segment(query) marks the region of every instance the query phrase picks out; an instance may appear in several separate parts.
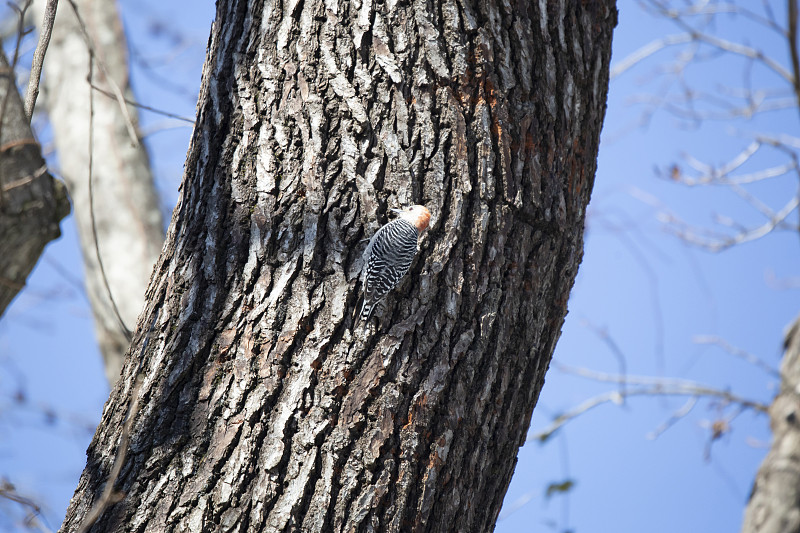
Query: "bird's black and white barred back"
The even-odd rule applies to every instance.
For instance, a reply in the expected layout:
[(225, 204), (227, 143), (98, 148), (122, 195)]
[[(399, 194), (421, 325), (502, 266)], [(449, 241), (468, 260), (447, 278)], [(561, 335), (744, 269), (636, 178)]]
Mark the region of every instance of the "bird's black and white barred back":
[(429, 211), (424, 206), (413, 206), (400, 212), (400, 217), (381, 227), (371, 239), (365, 251), (366, 260), (364, 280), (364, 296), (360, 317), (366, 323), (371, 316), (376, 304), (394, 288), (408, 271), (416, 254), (419, 235), (427, 228), (430, 217)]

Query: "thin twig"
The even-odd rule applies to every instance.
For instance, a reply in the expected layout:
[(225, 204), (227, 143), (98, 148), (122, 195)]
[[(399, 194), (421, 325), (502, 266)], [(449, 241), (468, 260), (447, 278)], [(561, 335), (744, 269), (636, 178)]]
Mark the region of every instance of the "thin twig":
[[(623, 376), (627, 375), (627, 358), (619, 346), (609, 334), (607, 329), (598, 327), (586, 320), (582, 320), (582, 325), (590, 330), (604, 342), (611, 352), (616, 357), (619, 368), (619, 375)], [(625, 381), (624, 380), (620, 383), (619, 396), (624, 401), (626, 391), (625, 390)]]
[(40, 519), (43, 515), (41, 506), (31, 499), (18, 493), (13, 484), (6, 480), (0, 481), (0, 497), (16, 503), (23, 507), (28, 509), (28, 517), (25, 519), (29, 526), (32, 525), (36, 527), (44, 533), (49, 533), (52, 531), (44, 525)]
[(725, 390), (718, 389), (699, 383), (688, 380), (683, 380), (641, 376), (621, 376), (572, 367), (558, 366), (561, 371), (588, 378), (596, 381), (628, 384), (623, 393), (618, 390), (607, 392), (588, 399), (566, 412), (556, 417), (549, 427), (538, 433), (534, 434), (532, 438), (543, 442), (568, 422), (594, 408), (607, 403), (622, 404), (624, 399), (633, 396), (680, 396), (717, 398), (742, 407), (766, 414), (768, 410), (768, 406), (756, 401), (745, 398)]
[(781, 377), (779, 370), (774, 368), (762, 359), (751, 353), (732, 345), (720, 337), (713, 335), (708, 335), (702, 336), (698, 335), (693, 338), (693, 342), (700, 344), (709, 344), (717, 346), (724, 351), (741, 359), (759, 368), (769, 375), (777, 378)]
[[(634, 261), (638, 263), (649, 281), (648, 286), (650, 293), (655, 332), (654, 339), (654, 350), (657, 368), (659, 373), (663, 373), (665, 356), (664, 351), (664, 323), (660, 293), (658, 287), (659, 281), (658, 276), (649, 261), (647, 256), (627, 233), (619, 231), (616, 235), (619, 241), (629, 252)], [(627, 372), (625, 365), (625, 355), (613, 339), (609, 336), (607, 331), (594, 330), (597, 335), (604, 341), (620, 363), (620, 374), (624, 376)]]
[(33, 173), (28, 175), (6, 184), (2, 185), (2, 191), (6, 192), (13, 189), (27, 184), (42, 176), (47, 172), (48, 168), (46, 165), (43, 165)]
[[(162, 110), (127, 99), (123, 99), (127, 104), (159, 114), (164, 116), (193, 124), (196, 122), (193, 119)], [(102, 94), (111, 98), (116, 98), (115, 94), (111, 92), (101, 88), (96, 85), (92, 84), (94, 89)]]
[(141, 374), (137, 374), (135, 383), (131, 393), (131, 400), (114, 462), (102, 494), (98, 500), (84, 518), (75, 533), (85, 533), (109, 506), (119, 501), (121, 495), (114, 491), (114, 485), (120, 474), (126, 456), (134, 419), (138, 410), (140, 389), (143, 381)]
[[(695, 126), (705, 120), (727, 120), (744, 117), (749, 118), (758, 113), (800, 107), (800, 73), (792, 60), (792, 67), (787, 68), (763, 50), (743, 42), (736, 42), (713, 34), (713, 23), (721, 13), (729, 13), (767, 27), (778, 35), (780, 39), (789, 41), (790, 54), (797, 54), (796, 8), (797, 0), (788, 1), (789, 15), (789, 30), (777, 23), (769, 9), (765, 3), (766, 17), (731, 3), (719, 3), (703, 1), (687, 2), (685, 7), (673, 7), (671, 3), (655, 1), (640, 2), (644, 9), (656, 16), (671, 20), (682, 32), (652, 41), (613, 65), (611, 72), (612, 78), (619, 75), (665, 48), (679, 45), (686, 49), (674, 61), (659, 69), (660, 74), (672, 75), (673, 83), (681, 84), (685, 90), (670, 95), (668, 90), (655, 97), (648, 95), (647, 103), (650, 110), (644, 113), (643, 118), (658, 109), (662, 109), (680, 118), (692, 121)], [(748, 87), (743, 105), (726, 100), (725, 85), (714, 91), (703, 91), (687, 85), (684, 79), (684, 71), (688, 64), (686, 57), (691, 57), (693, 63), (699, 63), (705, 56), (712, 61), (720, 52), (740, 56), (747, 62), (744, 71), (746, 77), (752, 77), (752, 66), (757, 63), (771, 70), (787, 81), (789, 86), (786, 92), (792, 98), (779, 97), (766, 90), (753, 91), (749, 89), (749, 78), (744, 81)], [(721, 108), (708, 110), (697, 106), (702, 103)], [(698, 54), (698, 47), (713, 51), (709, 54)], [(697, 19), (701, 15), (702, 24), (691, 22)]]
[(761, 62), (764, 66), (776, 73), (787, 81), (792, 82), (792, 76), (784, 67), (760, 50), (738, 43), (710, 35), (697, 30), (680, 17), (678, 13), (662, 8), (660, 11), (663, 16), (670, 19), (687, 34), (691, 36), (693, 40), (704, 43), (715, 48)]
[(610, 78), (612, 80), (662, 49), (679, 44), (684, 44), (692, 42), (692, 35), (684, 33), (682, 34), (670, 35), (653, 41), (635, 51), (612, 66), (610, 70)]
[(682, 407), (677, 410), (665, 421), (650, 433), (646, 435), (646, 438), (653, 440), (657, 438), (678, 422), (689, 414), (697, 403), (698, 399), (696, 396), (691, 396)]
[(139, 140), (122, 92), (119, 86), (113, 78), (97, 54), (90, 35), (76, 5), (75, 0), (68, 0), (78, 22), (83, 37), (89, 52), (90, 57), (97, 61), (98, 66), (111, 86), (113, 92), (117, 101), (126, 123), (127, 130), (133, 146), (139, 146)]
[[(719, 215), (715, 217), (716, 222), (734, 229), (734, 235), (709, 231), (691, 226), (674, 215), (662, 213), (661, 218), (669, 225), (668, 229), (687, 243), (704, 248), (713, 252), (718, 252), (739, 244), (758, 239), (777, 229), (796, 231), (800, 228), (787, 218), (800, 206), (800, 187), (797, 195), (790, 199), (780, 210), (776, 211), (747, 190), (743, 185), (788, 174), (793, 171), (800, 179), (800, 160), (796, 151), (797, 144), (796, 139), (784, 139), (758, 135), (747, 147), (729, 161), (719, 166), (709, 165), (689, 155), (684, 155), (687, 164), (699, 174), (697, 178), (687, 176), (676, 166), (668, 173), (671, 180), (688, 186), (709, 185), (720, 185), (725, 186), (765, 217), (766, 222), (756, 227), (746, 227), (729, 218)], [(788, 163), (747, 174), (730, 176), (751, 160), (763, 146), (770, 146), (784, 153), (790, 159)]]
[[(767, 235), (775, 229), (784, 225), (789, 215), (796, 210), (800, 202), (800, 198), (796, 195), (766, 222), (760, 226), (742, 231), (733, 236), (725, 238), (713, 239), (703, 238), (699, 236), (691, 229), (680, 229), (674, 230), (676, 235), (687, 243), (704, 248), (712, 252), (719, 252), (740, 244), (756, 240)], [(792, 227), (793, 231), (798, 228)]]
[[(677, 17), (702, 16), (725, 14), (742, 16), (766, 27), (779, 34), (783, 34), (784, 30), (776, 21), (770, 10), (768, 5), (764, 6), (767, 11), (767, 16), (763, 16), (741, 6), (730, 3), (719, 3), (709, 4), (708, 0), (702, 0), (694, 4), (690, 4), (683, 10), (672, 8), (668, 9), (670, 13)], [(663, 3), (651, 1), (650, 4), (655, 6), (657, 11), (662, 11), (666, 9)], [(647, 8), (641, 2), (638, 3), (645, 9)]]
[(44, 60), (51, 36), (57, 10), (58, 0), (48, 0), (46, 6), (43, 20), (40, 31), (38, 43), (34, 53), (28, 85), (25, 98), (25, 112), (29, 123), (32, 117), (39, 91), (39, 86), (42, 70)]
[(99, 248), (99, 243), (96, 220), (94, 212), (93, 164), (94, 132), (93, 126), (94, 110), (94, 93), (91, 86), (91, 82), (93, 75), (94, 55), (90, 50), (89, 71), (88, 79), (90, 83), (89, 96), (90, 109), (89, 118), (89, 128), (88, 137), (89, 147), (88, 170), (88, 186), (89, 206), (94, 248), (96, 257), (105, 289), (115, 317), (122, 331), (129, 343), (132, 339), (132, 335), (130, 330), (126, 325), (123, 319), (113, 296), (108, 280)]
[(720, 390), (694, 381), (681, 379), (631, 375), (623, 376), (563, 365), (557, 365), (560, 371), (601, 382), (619, 383), (624, 380), (627, 384), (655, 387), (657, 389), (669, 390), (674, 395), (688, 395), (709, 396), (721, 398), (731, 403), (742, 405), (767, 414), (768, 406), (756, 401), (749, 400), (724, 390)]
[(158, 308), (145, 336), (139, 351), (137, 367), (135, 373), (134, 384), (129, 394), (130, 402), (115, 458), (102, 494), (82, 520), (75, 533), (84, 533), (91, 527), (107, 508), (121, 499), (124, 495), (114, 491), (114, 486), (119, 476), (125, 460), (132, 431), (134, 420), (138, 411), (140, 399), (140, 393), (143, 382), (143, 369), (146, 350), (160, 314), (160, 308)]

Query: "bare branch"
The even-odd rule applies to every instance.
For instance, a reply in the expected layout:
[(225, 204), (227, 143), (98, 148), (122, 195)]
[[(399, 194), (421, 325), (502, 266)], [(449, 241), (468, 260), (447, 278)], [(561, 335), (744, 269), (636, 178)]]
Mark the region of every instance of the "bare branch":
[(560, 371), (600, 382), (619, 383), (623, 380), (628, 384), (654, 387), (666, 390), (687, 392), (674, 392), (670, 394), (708, 396), (718, 397), (735, 404), (739, 404), (757, 411), (766, 413), (768, 408), (766, 405), (737, 396), (727, 391), (723, 391), (689, 380), (682, 379), (632, 375), (624, 376), (563, 365), (556, 365)]
[(6, 479), (0, 481), (0, 499), (6, 499), (18, 504), (23, 508), (27, 510), (27, 515), (25, 521), (28, 527), (35, 527), (43, 533), (50, 533), (51, 530), (44, 525), (40, 519), (42, 515), (42, 507), (30, 498), (22, 495), (17, 492), (16, 487)]
[(797, 170), (797, 164), (794, 162), (790, 162), (785, 164), (762, 169), (756, 172), (739, 175), (735, 178), (728, 179), (727, 182), (733, 185), (744, 185), (754, 183), (772, 178), (779, 177), (787, 174), (793, 170)]
[(139, 354), (135, 380), (129, 396), (131, 398), (116, 454), (112, 467), (100, 498), (96, 501), (77, 527), (76, 533), (85, 533), (108, 507), (120, 500), (123, 495), (114, 491), (114, 485), (118, 478), (125, 460), (135, 417), (138, 411), (140, 399), (140, 392), (144, 380), (142, 370), (145, 352), (149, 344), (150, 339), (160, 314), (160, 308), (155, 314), (143, 341)]
[(672, 226), (667, 228), (674, 233), (677, 237), (694, 246), (698, 246), (712, 252), (720, 252), (734, 246), (759, 239), (777, 228), (785, 228), (794, 231), (799, 231), (797, 225), (787, 223), (786, 219), (798, 208), (799, 199), (796, 195), (763, 224), (757, 227), (740, 229), (735, 235), (729, 236), (717, 234), (708, 231), (700, 230), (685, 223), (674, 216), (662, 219)]
[(652, 41), (621, 60), (610, 68), (610, 79), (614, 79), (639, 63), (661, 50), (670, 46), (692, 42), (693, 38), (691, 34), (685, 33), (668, 36)]
[(15, 82), (15, 68), (19, 60), (22, 38), (27, 32), (24, 23), (25, 13), (31, 2), (25, 2), (18, 8), (15, 4), (17, 32), (12, 61), (8, 61), (0, 49), (0, 207), (0, 246), (2, 250), (0, 264), (0, 316), (4, 313), (39, 259), (46, 244), (59, 236), (59, 221), (69, 213), (69, 203), (65, 187), (49, 174), (40, 148), (35, 139)]
[(35, 105), (39, 92), (39, 86), (43, 64), (46, 53), (50, 40), (57, 10), (58, 0), (48, 0), (45, 9), (43, 20), (40, 31), (38, 43), (34, 53), (28, 85), (25, 98), (25, 112), (29, 123), (32, 117)]
[(24, 186), (42, 176), (46, 174), (48, 170), (48, 166), (44, 165), (38, 169), (31, 174), (28, 175), (11, 182), (2, 185), (2, 190), (4, 193), (18, 187)]
[[(196, 120), (179, 115), (136, 102), (126, 98), (125, 97), (124, 102), (135, 107), (143, 109), (171, 118), (192, 124), (194, 124)], [(93, 89), (102, 94), (111, 98), (116, 98), (115, 94), (109, 91), (105, 90), (90, 82)]]
[(88, 185), (89, 207), (94, 249), (99, 268), (101, 273), (101, 277), (114, 315), (120, 327), (120, 330), (130, 344), (132, 335), (130, 330), (125, 323), (122, 317), (111, 290), (100, 251), (96, 220), (94, 212), (93, 162), (94, 158), (94, 93), (91, 84), (93, 73), (94, 62), (96, 58), (93, 53), (90, 53), (89, 60), (89, 74), (88, 78), (90, 82), (89, 95), (89, 117), (88, 140), (89, 149), (88, 160)]
[[(139, 142), (137, 134), (131, 117), (126, 104), (124, 96), (119, 86), (109, 72), (100, 58), (97, 54), (93, 43), (91, 37), (81, 16), (78, 8), (74, 0), (68, 0), (77, 20), (83, 37), (91, 57), (97, 61), (98, 66), (103, 73), (106, 79), (110, 85), (124, 117), (129, 136), (133, 145), (138, 146)], [(93, 86), (93, 81), (90, 75), (89, 80), (90, 85)]]
[(720, 337), (713, 335), (708, 335), (704, 336), (698, 335), (693, 338), (693, 342), (700, 344), (708, 344), (717, 346), (724, 351), (741, 359), (759, 368), (770, 375), (780, 378), (780, 372), (767, 363), (762, 359), (751, 353), (732, 345)]
[(608, 403), (622, 404), (625, 398), (633, 396), (687, 396), (695, 398), (703, 397), (720, 399), (729, 404), (734, 404), (746, 409), (750, 409), (767, 414), (768, 406), (759, 402), (742, 397), (729, 391), (716, 388), (689, 380), (641, 376), (623, 376), (594, 371), (586, 369), (557, 365), (561, 371), (597, 381), (628, 385), (625, 389), (605, 393), (592, 397), (566, 412), (556, 417), (550, 426), (532, 437), (537, 440), (545, 441), (556, 431), (573, 419), (600, 405)]
[(650, 2), (662, 16), (671, 20), (695, 41), (698, 41), (723, 51), (758, 61), (771, 70), (790, 83), (793, 83), (793, 77), (789, 71), (762, 51), (749, 46), (723, 39), (700, 31), (688, 24), (683, 17), (681, 12), (665, 8), (664, 6), (657, 2)]
[(673, 413), (669, 418), (650, 433), (646, 435), (646, 438), (653, 440), (657, 438), (678, 422), (680, 420), (689, 414), (697, 403), (699, 397), (691, 396), (684, 405)]
[[(542, 442), (547, 440), (560, 428), (573, 419), (600, 405), (607, 403), (613, 403), (619, 405), (623, 404), (623, 395), (618, 391), (610, 391), (586, 400), (570, 410), (556, 417), (550, 426), (540, 432), (533, 435), (533, 439)], [(625, 391), (626, 396), (632, 396), (642, 393), (637, 389), (629, 389)]]
[[(800, 203), (800, 191), (781, 208), (776, 211), (747, 190), (744, 185), (794, 172), (800, 179), (800, 162), (794, 146), (798, 140), (791, 138), (777, 138), (766, 136), (757, 136), (748, 146), (726, 163), (719, 166), (709, 165), (690, 155), (684, 155), (687, 164), (700, 175), (695, 178), (685, 175), (677, 166), (673, 166), (668, 174), (670, 179), (688, 186), (709, 185), (724, 185), (766, 218), (766, 222), (756, 227), (746, 227), (727, 217), (719, 215), (715, 217), (716, 222), (736, 230), (733, 235), (717, 233), (691, 226), (673, 214), (664, 212), (660, 213), (659, 218), (670, 226), (669, 230), (688, 243), (715, 252), (723, 250), (735, 245), (761, 238), (776, 229), (787, 229), (793, 231), (800, 229), (796, 224), (788, 222), (787, 218), (795, 211)], [(756, 172), (735, 176), (730, 176), (746, 163), (764, 146), (769, 146), (786, 154), (791, 159), (788, 163), (767, 168)]]
[(697, 31), (683, 23), (679, 23), (687, 29), (685, 33), (672, 35), (652, 41), (628, 56), (612, 67), (610, 71), (610, 79), (614, 79), (639, 63), (665, 48), (676, 45), (698, 42), (711, 46), (719, 50), (732, 53), (746, 58), (758, 61), (787, 81), (794, 84), (794, 78), (788, 70), (760, 50), (711, 35)]
[[(768, 16), (761, 15), (739, 5), (731, 3), (717, 3), (711, 4), (706, 0), (701, 0), (694, 4), (688, 4), (686, 9), (666, 8), (662, 2), (654, 1), (650, 0), (648, 3), (655, 6), (657, 11), (661, 11), (667, 9), (672, 16), (684, 18), (693, 16), (726, 14), (742, 16), (768, 28), (781, 35), (785, 35), (785, 30), (779, 25), (773, 15), (767, 2), (763, 3)], [(647, 10), (642, 1), (638, 3)]]
[[(679, 3), (677, 7), (657, 0), (649, 0), (638, 2), (654, 16), (670, 20), (680, 29), (680, 33), (654, 40), (614, 65), (611, 71), (612, 78), (626, 71), (664, 48), (676, 46), (684, 48), (673, 61), (659, 64), (656, 69), (656, 75), (671, 77), (670, 86), (637, 100), (650, 106), (642, 115), (647, 118), (660, 108), (681, 119), (690, 121), (695, 127), (703, 120), (726, 120), (751, 117), (755, 114), (797, 107), (800, 102), (797, 88), (800, 83), (799, 74), (757, 46), (728, 39), (714, 33), (715, 16), (728, 13), (768, 28), (780, 38), (790, 41), (791, 52), (797, 52), (796, 34), (778, 24), (766, 3), (763, 8), (766, 15), (756, 13), (733, 2), (718, 3), (705, 1)], [(740, 56), (746, 63), (743, 71), (744, 87), (736, 97), (732, 96), (728, 83), (722, 83), (713, 91), (704, 91), (689, 85), (684, 81), (688, 65), (716, 59), (722, 54)], [(778, 94), (773, 90), (763, 88), (751, 89), (752, 69), (756, 63), (772, 71), (789, 84)], [(790, 11), (797, 0), (791, 0)], [(739, 103), (729, 98), (743, 99)], [(699, 17), (701, 23), (692, 22)]]
[(787, 81), (793, 84), (793, 78), (790, 72), (777, 62), (760, 50), (744, 45), (702, 33), (696, 33), (693, 38), (724, 51), (759, 61)]
[(779, 215), (767, 205), (740, 185), (731, 182), (730, 189), (737, 195), (767, 218), (771, 220), (776, 218)]
[[(787, 204), (765, 223), (760, 226), (742, 231), (730, 237), (705, 238), (700, 235), (692, 228), (687, 225), (680, 229), (674, 230), (675, 234), (687, 243), (704, 248), (712, 252), (719, 252), (736, 245), (756, 240), (768, 234), (773, 230), (783, 225), (788, 217), (798, 206), (798, 197), (794, 196)], [(797, 226), (787, 226), (793, 230), (797, 230)], [(673, 223), (678, 220), (672, 220)]]
[(121, 495), (114, 491), (114, 485), (121, 471), (127, 452), (133, 422), (137, 412), (140, 399), (139, 394), (143, 379), (141, 375), (138, 375), (131, 396), (132, 398), (116, 455), (102, 494), (82, 521), (75, 533), (85, 533), (108, 507), (120, 500)]
[[(695, 122), (699, 122), (708, 120), (721, 121), (731, 120), (739, 118), (751, 118), (757, 114), (793, 108), (797, 106), (794, 96), (790, 97), (780, 97), (786, 92), (768, 91), (761, 90), (748, 92), (743, 89), (720, 88), (716, 93), (710, 93), (694, 90), (686, 90), (682, 94), (669, 96), (647, 94), (634, 96), (627, 101), (631, 104), (645, 104), (654, 109), (661, 109), (678, 118)], [(732, 98), (745, 99), (745, 105), (738, 105), (728, 100), (720, 98), (720, 94), (728, 95)], [(698, 104), (707, 104), (716, 106), (722, 110), (698, 109)]]

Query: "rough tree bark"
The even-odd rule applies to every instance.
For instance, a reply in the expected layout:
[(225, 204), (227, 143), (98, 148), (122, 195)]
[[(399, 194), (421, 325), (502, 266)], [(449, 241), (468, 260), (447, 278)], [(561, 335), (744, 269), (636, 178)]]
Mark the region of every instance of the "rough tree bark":
[[(180, 196), (122, 377), (112, 392), (61, 531), (72, 531), (91, 509), (110, 473), (132, 392), (142, 398), (124, 465), (115, 485), (122, 498), (103, 513), (92, 531), (490, 531), (493, 527), (565, 316), (568, 296), (581, 258), (585, 208), (591, 192), (607, 91), (611, 38), (617, 15), (613, 1), (517, 3), (459, 0), (395, 2), (296, 0), (283, 3), (220, 0), (203, 75), (198, 117)], [(366, 330), (352, 327), (365, 241), (386, 218), (386, 208), (412, 202), (428, 205), (434, 217), (411, 271)]]
[(800, 456), (798, 452), (800, 448), (800, 316), (787, 330), (784, 344), (785, 352), (781, 367), (781, 390), (769, 408), (773, 440), (770, 450), (759, 468), (745, 512), (742, 529), (742, 533), (783, 533), (800, 531)]
[(25, 286), (25, 282), (47, 244), (60, 236), (59, 222), (70, 212), (70, 205), (64, 185), (51, 176), (41, 153), (41, 147), (35, 139), (24, 111), (23, 103), (14, 81), (14, 76), (4, 52), (0, 50), (0, 135), (0, 315), (2, 315), (17, 293)]
[[(133, 142), (128, 124), (119, 102), (112, 97), (95, 90), (92, 122), (94, 130), (93, 171), (94, 207), (90, 210), (88, 183), (90, 104), (88, 78), (89, 71), (89, 50), (70, 3), (64, 1), (58, 10), (51, 43), (44, 63), (43, 103), (47, 108), (53, 131), (60, 169), (71, 195), (83, 258), (87, 291), (94, 318), (96, 336), (104, 361), (107, 380), (112, 385), (119, 377), (124, 355), (129, 343), (112, 310), (97, 259), (91, 221), (91, 210), (95, 217), (99, 249), (111, 292), (124, 322), (132, 328), (144, 305), (144, 294), (155, 262), (163, 244), (163, 221), (146, 151), (142, 144)], [(126, 43), (115, 0), (75, 0), (97, 55), (93, 70), (95, 85), (110, 95), (114, 90), (100, 67), (100, 61), (127, 99), (133, 99), (129, 83)], [(41, 22), (45, 1), (39, 0), (34, 5), (38, 9), (35, 19)], [(137, 120), (136, 108), (126, 106), (133, 125)]]

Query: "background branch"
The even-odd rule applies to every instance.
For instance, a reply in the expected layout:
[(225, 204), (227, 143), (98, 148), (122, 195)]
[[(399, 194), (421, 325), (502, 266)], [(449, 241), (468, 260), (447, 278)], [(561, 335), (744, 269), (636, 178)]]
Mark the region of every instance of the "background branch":
[(39, 85), (46, 52), (49, 45), (57, 10), (58, 0), (47, 0), (43, 21), (40, 27), (39, 34), (39, 40), (34, 53), (28, 85), (25, 100), (25, 112), (29, 122), (32, 117), (35, 105), (39, 92)]

